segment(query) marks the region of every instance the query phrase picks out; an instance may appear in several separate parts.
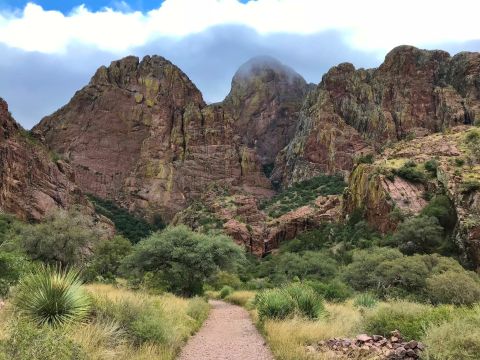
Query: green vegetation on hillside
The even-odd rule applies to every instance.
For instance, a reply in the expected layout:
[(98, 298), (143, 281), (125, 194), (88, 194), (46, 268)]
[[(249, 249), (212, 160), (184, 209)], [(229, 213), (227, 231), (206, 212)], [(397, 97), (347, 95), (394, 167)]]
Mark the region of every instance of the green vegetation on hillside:
[(95, 210), (100, 214), (110, 219), (114, 224), (117, 231), (128, 239), (133, 243), (136, 243), (149, 235), (154, 231), (163, 229), (165, 225), (159, 216), (155, 218), (152, 224), (149, 223), (140, 217), (133, 214), (117, 205), (112, 201), (105, 199), (103, 199), (90, 195), (89, 198), (95, 206)]
[(262, 208), (266, 211), (269, 216), (276, 218), (296, 208), (313, 203), (316, 198), (321, 195), (337, 195), (342, 194), (346, 186), (346, 184), (341, 175), (321, 175), (292, 185), (267, 201), (262, 204)]

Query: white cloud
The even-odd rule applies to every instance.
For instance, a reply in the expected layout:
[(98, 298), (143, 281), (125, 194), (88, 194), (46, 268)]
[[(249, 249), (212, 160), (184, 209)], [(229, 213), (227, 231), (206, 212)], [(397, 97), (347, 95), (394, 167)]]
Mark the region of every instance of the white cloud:
[(216, 25), (242, 25), (250, 27), (261, 34), (285, 33), (294, 34), (311, 34), (328, 30), (336, 30), (342, 32), (349, 43), (356, 48), (372, 51), (384, 51), (401, 44), (423, 45), (450, 42), (462, 42), (480, 39), (480, 28), (477, 17), (480, 12), (480, 2), (476, 0), (406, 0), (400, 1), (370, 0), (338, 0), (332, 1), (310, 0), (256, 0), (243, 4), (235, 0), (166, 0), (159, 8), (145, 13), (119, 10), (127, 4), (121, 1), (115, 10), (108, 8), (93, 13), (81, 5), (66, 16), (57, 11), (47, 11), (33, 3), (27, 4), (23, 11), (14, 13), (0, 12), (0, 43), (23, 50), (47, 53), (62, 53), (72, 44), (78, 43), (116, 53), (120, 53), (132, 48), (144, 45), (153, 39), (166, 36), (180, 38), (199, 32)]

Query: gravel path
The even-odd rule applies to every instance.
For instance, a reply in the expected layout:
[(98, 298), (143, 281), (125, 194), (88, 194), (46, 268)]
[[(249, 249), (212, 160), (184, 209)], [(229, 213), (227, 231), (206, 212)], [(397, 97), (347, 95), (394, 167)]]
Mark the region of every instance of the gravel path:
[(198, 333), (191, 338), (180, 354), (178, 360), (272, 360), (274, 359), (264, 340), (253, 324), (247, 311), (241, 307), (229, 304), (222, 301), (212, 300), (210, 303), (212, 307), (208, 318)]

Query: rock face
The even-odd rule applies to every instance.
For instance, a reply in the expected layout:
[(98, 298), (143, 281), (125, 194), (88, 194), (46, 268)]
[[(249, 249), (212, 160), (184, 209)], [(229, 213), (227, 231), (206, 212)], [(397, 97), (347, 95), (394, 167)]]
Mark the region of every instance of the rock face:
[[(394, 212), (418, 214), (427, 203), (425, 193), (445, 193), (453, 202), (458, 220), (455, 232), (456, 243), (463, 250), (466, 260), (478, 268), (480, 264), (480, 181), (480, 159), (478, 155), (480, 143), (469, 141), (469, 137), (480, 138), (480, 132), (475, 128), (463, 125), (450, 129), (449, 133), (438, 133), (407, 141), (402, 141), (385, 150), (373, 164), (359, 164), (350, 175), (348, 188), (345, 193), (343, 206), (345, 216), (357, 209), (363, 210), (367, 221), (380, 232), (387, 232), (395, 229), (400, 219)], [(415, 161), (417, 171), (423, 173), (425, 180), (420, 183), (407, 180), (398, 176), (398, 169), (410, 161)], [(437, 164), (436, 173), (430, 173), (425, 170), (425, 162), (434, 160)]]
[(440, 131), (449, 127), (462, 124), (470, 124), (480, 119), (479, 107), (480, 103), (480, 53), (461, 53), (453, 57), (442, 51), (427, 51), (408, 46), (402, 46), (392, 50), (378, 69), (355, 69), (352, 64), (344, 63), (330, 69), (316, 89), (308, 97), (301, 112), (299, 124), (294, 138), (277, 159), (273, 178), (286, 185), (308, 177), (315, 173), (349, 171), (353, 166), (354, 157), (382, 147), (405, 137)]
[(84, 191), (105, 198), (114, 199), (130, 209), (151, 216), (158, 212), (168, 219), (197, 197), (213, 182), (221, 182), (263, 197), (271, 194), (270, 183), (263, 173), (261, 164), (273, 163), (276, 154), (293, 136), (297, 116), (307, 85), (300, 76), (274, 60), (251, 61), (240, 68), (232, 82), (232, 89), (224, 103), (206, 106), (199, 91), (183, 72), (165, 59), (157, 56), (147, 57), (140, 61), (135, 56), (112, 62), (109, 67), (101, 67), (87, 86), (75, 94), (70, 102), (51, 116), (44, 118), (34, 131), (42, 137), (51, 149), (69, 159), (74, 168), (78, 184)]
[(342, 210), (341, 198), (337, 195), (319, 196), (312, 204), (306, 205), (288, 212), (279, 218), (271, 218), (260, 208), (258, 200), (253, 195), (237, 193), (226, 187), (218, 188), (210, 189), (204, 193), (200, 200), (183, 211), (179, 212), (172, 221), (172, 224), (183, 223), (198, 231), (223, 231), (228, 235), (238, 244), (243, 246), (250, 252), (259, 256), (263, 256), (278, 248), (281, 242), (290, 240), (305, 231), (318, 227), (323, 223), (330, 222), (337, 222), (341, 220)]
[[(392, 50), (377, 69), (355, 69), (352, 64), (344, 63), (330, 69), (318, 86), (310, 86), (294, 71), (271, 58), (255, 58), (243, 65), (234, 76), (230, 93), (222, 103), (206, 105), (199, 91), (183, 72), (167, 60), (157, 56), (143, 58), (128, 57), (99, 69), (88, 85), (78, 92), (67, 105), (44, 120), (33, 130), (52, 150), (70, 162), (81, 190), (112, 200), (129, 209), (153, 218), (159, 212), (167, 221), (183, 210), (175, 219), (196, 228), (211, 227), (224, 230), (254, 253), (264, 254), (298, 233), (324, 220), (331, 221), (338, 218), (341, 198), (318, 199), (318, 203), (294, 210), (271, 223), (257, 205), (258, 200), (272, 195), (271, 184), (287, 186), (323, 174), (341, 173), (351, 181), (343, 205), (345, 215), (359, 208), (364, 209), (367, 220), (382, 232), (393, 230), (397, 224), (390, 214), (395, 210), (417, 213), (425, 206), (424, 193), (442, 187), (448, 190), (459, 214), (459, 223), (456, 233), (474, 263), (480, 263), (480, 230), (469, 214), (479, 203), (475, 190), (465, 198), (460, 189), (465, 179), (458, 180), (449, 162), (453, 156), (468, 156), (454, 138), (434, 140), (440, 131), (480, 121), (480, 53), (461, 53), (452, 57), (447, 52), (422, 50), (409, 46), (402, 46)], [(427, 157), (438, 157), (441, 164), (437, 179), (419, 184), (392, 175), (391, 171), (409, 159), (424, 163)], [(359, 156), (382, 153), (374, 164), (355, 165)], [(227, 186), (229, 195), (205, 194), (214, 185)], [(208, 216), (202, 218), (192, 210), (199, 206)], [(402, 139), (415, 139), (410, 145), (402, 148)], [(273, 162), (275, 166), (269, 180), (266, 175)], [(475, 220), (480, 213), (474, 210)]]
[(9, 113), (7, 103), (0, 97), (0, 211), (12, 213), (24, 220), (40, 220), (52, 210), (67, 208), (74, 204), (88, 205), (88, 201), (82, 196), (78, 188), (74, 183), (74, 174), (69, 164), (61, 160), (53, 161), (48, 151), (16, 123)]
[(304, 79), (293, 70), (270, 57), (258, 57), (252, 59), (240, 67), (233, 78), (231, 91), (222, 104), (229, 113), (242, 142), (250, 148), (254, 148), (260, 159), (262, 165), (273, 164), (278, 153), (290, 142), (294, 135), (301, 107), (308, 88)]

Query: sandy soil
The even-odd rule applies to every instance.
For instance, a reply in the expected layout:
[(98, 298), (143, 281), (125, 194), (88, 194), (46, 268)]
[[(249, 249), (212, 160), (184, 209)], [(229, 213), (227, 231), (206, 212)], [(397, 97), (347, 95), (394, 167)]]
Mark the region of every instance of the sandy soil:
[(247, 311), (243, 308), (220, 301), (212, 300), (210, 303), (212, 307), (210, 314), (203, 326), (198, 333), (191, 338), (180, 354), (178, 360), (272, 360), (274, 359), (264, 340), (255, 327), (252, 322)]

